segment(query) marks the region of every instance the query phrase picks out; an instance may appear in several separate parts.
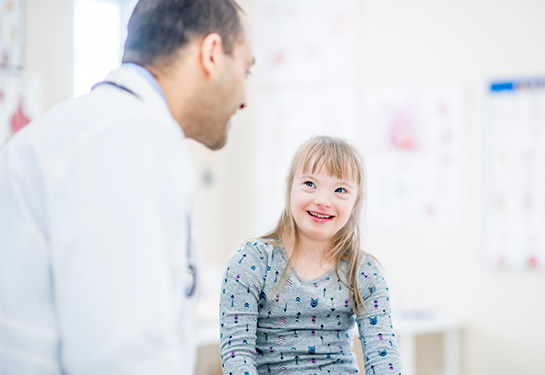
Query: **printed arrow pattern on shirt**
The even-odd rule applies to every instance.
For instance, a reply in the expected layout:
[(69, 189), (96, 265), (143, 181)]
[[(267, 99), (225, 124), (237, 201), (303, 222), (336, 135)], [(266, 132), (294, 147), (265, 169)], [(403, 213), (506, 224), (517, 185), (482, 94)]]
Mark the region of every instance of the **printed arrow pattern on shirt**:
[(366, 369), (370, 374), (398, 375), (403, 372), (395, 335), (392, 330), (387, 286), (376, 265), (368, 261), (359, 270), (358, 286), (369, 310), (361, 318), (355, 319), (348, 297), (348, 291), (334, 273), (310, 282), (299, 279), (294, 273), (283, 283), (284, 287), (274, 290), (284, 270), (285, 262), (280, 254), (275, 254), (279, 249), (271, 251), (269, 246), (260, 241), (247, 244), (231, 257), (226, 268), (222, 286), (220, 335), (221, 339), (222, 366), (230, 371), (245, 368), (240, 366), (248, 364), (248, 371), (250, 375), (287, 373), (297, 375), (334, 373), (343, 375), (356, 374), (358, 370), (353, 357), (348, 355), (352, 348), (351, 327), (356, 320), (364, 350)]

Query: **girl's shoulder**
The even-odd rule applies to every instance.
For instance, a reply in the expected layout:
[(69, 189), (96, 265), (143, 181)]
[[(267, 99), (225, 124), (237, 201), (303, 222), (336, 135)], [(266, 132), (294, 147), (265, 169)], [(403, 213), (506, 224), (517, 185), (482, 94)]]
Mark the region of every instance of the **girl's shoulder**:
[(268, 260), (271, 256), (274, 250), (274, 246), (272, 244), (265, 240), (257, 238), (258, 239), (251, 239), (246, 241), (236, 250), (229, 256), (228, 264), (241, 264), (245, 260), (249, 260), (255, 263), (260, 264), (267, 264)]
[(384, 271), (380, 263), (373, 255), (369, 253), (364, 251), (360, 251), (358, 265), (358, 277), (365, 280), (370, 281), (379, 279), (384, 280)]
[(379, 261), (371, 254), (365, 251), (361, 250), (360, 249), (358, 264), (359, 267), (367, 266), (369, 267), (373, 266), (375, 267), (380, 265)]
[(254, 238), (244, 242), (238, 252), (244, 251), (260, 255), (261, 256), (267, 256), (273, 252), (275, 247), (272, 242), (266, 239), (258, 238)]

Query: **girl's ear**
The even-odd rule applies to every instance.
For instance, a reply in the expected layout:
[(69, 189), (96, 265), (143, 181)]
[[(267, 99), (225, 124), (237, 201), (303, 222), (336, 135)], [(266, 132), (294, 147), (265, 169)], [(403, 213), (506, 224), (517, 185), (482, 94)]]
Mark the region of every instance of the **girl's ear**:
[(225, 55), (221, 36), (216, 33), (211, 33), (204, 37), (200, 46), (200, 59), (201, 65), (206, 75), (211, 78), (214, 78), (218, 76), (223, 66)]

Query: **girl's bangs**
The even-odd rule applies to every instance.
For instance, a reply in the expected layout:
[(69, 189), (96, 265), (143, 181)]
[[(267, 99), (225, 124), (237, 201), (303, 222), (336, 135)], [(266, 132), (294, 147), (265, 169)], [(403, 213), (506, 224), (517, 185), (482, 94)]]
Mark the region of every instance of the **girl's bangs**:
[(341, 145), (329, 144), (315, 144), (309, 148), (301, 162), (301, 171), (304, 173), (316, 173), (323, 169), (329, 175), (342, 180), (353, 178), (359, 185), (361, 182), (361, 177), (358, 171), (361, 170), (359, 162), (351, 150)]

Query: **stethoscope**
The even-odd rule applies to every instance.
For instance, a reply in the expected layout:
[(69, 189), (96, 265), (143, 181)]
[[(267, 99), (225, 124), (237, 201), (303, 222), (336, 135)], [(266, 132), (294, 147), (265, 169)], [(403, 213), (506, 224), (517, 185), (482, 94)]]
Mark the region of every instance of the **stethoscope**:
[[(191, 255), (192, 242), (191, 227), (191, 218), (188, 213), (186, 216), (187, 242), (186, 250), (187, 266), (185, 272), (183, 281), (185, 285), (185, 293), (188, 298), (195, 296), (197, 285), (197, 266), (193, 263)], [(124, 86), (111, 81), (102, 81), (92, 86), (91, 90), (100, 85), (105, 84), (113, 86), (130, 94), (138, 98), (140, 97), (131, 90)]]
[(188, 298), (193, 296), (196, 292), (197, 280), (197, 269), (191, 259), (192, 238), (191, 237), (191, 219), (189, 214), (186, 215), (187, 235), (187, 244), (186, 248), (187, 258), (187, 266), (185, 274), (185, 280), (184, 280), (186, 291), (186, 295)]

